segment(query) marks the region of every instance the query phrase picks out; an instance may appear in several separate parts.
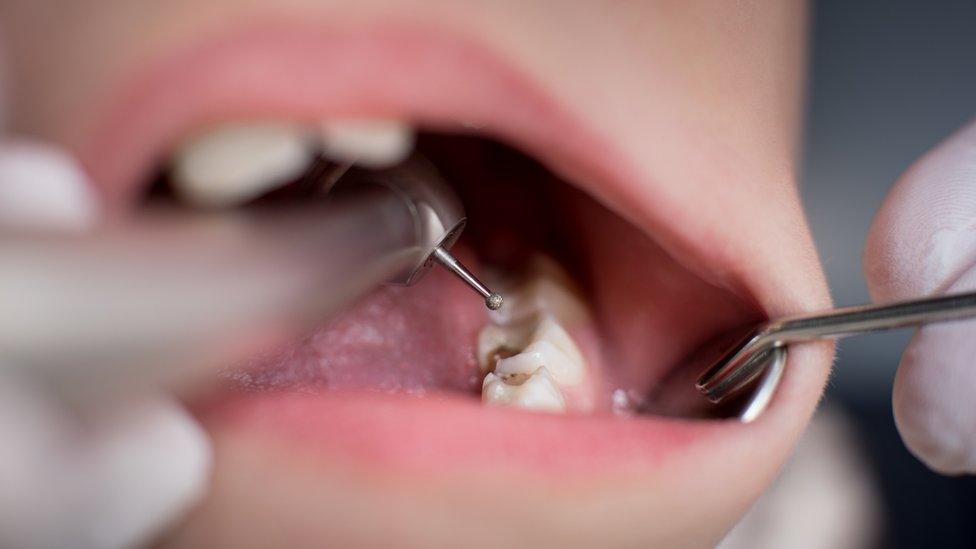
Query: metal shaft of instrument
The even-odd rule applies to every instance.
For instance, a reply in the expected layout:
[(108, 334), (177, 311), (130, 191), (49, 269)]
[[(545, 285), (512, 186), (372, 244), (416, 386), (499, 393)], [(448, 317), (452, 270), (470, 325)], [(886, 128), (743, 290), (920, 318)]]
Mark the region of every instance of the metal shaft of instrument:
[(792, 317), (775, 321), (770, 324), (769, 339), (782, 343), (786, 343), (822, 339), (839, 338), (864, 333), (922, 325), (927, 323), (957, 320), (976, 316), (976, 292), (958, 294), (878, 305), (866, 305), (842, 308), (825, 313)]
[(458, 260), (446, 250), (441, 247), (437, 247), (432, 254), (433, 258), (463, 281), (470, 287), (480, 294), (485, 300), (486, 305), (490, 310), (495, 310), (501, 307), (503, 301), (501, 295), (493, 292), (486, 286)]

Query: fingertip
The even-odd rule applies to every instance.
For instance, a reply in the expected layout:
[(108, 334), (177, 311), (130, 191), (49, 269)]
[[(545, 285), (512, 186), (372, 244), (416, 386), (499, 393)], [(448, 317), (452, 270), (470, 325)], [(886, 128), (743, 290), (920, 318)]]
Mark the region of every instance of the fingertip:
[(11, 228), (24, 228), (50, 230), (80, 230), (89, 228), (96, 222), (98, 214), (98, 203), (86, 174), (71, 154), (57, 147), (43, 143), (23, 140), (9, 140), (0, 143), (0, 226)]
[(146, 542), (180, 517), (203, 497), (208, 482), (212, 461), (212, 449), (206, 433), (191, 415), (178, 403), (170, 399), (160, 397), (126, 404), (120, 409), (110, 410), (111, 417), (101, 417), (97, 420), (90, 455), (93, 482), (98, 484), (93, 490), (91, 537), (95, 547), (126, 547)]

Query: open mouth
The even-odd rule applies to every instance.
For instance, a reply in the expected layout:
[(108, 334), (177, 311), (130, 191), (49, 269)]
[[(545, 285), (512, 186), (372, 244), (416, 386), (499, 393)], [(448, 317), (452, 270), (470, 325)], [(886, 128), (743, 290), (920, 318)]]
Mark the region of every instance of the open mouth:
[(655, 410), (654, 389), (698, 345), (724, 328), (756, 318), (760, 314), (732, 292), (708, 283), (684, 268), (645, 234), (527, 156), (495, 140), (472, 136), (420, 133), (400, 122), (332, 121), (315, 126), (277, 123), (229, 123), (199, 134), (180, 146), (156, 186), (154, 195), (177, 194), (190, 207), (243, 207), (322, 198), (323, 187), (355, 187), (360, 181), (400, 177), (444, 179), (465, 204), (468, 230), (453, 251), (478, 268), (492, 287), (507, 296), (505, 307), (489, 312), (464, 287), (441, 272), (411, 287), (386, 286), (378, 289), (293, 344), (261, 354), (227, 373), (230, 387), (253, 394), (292, 392), (331, 394), (367, 393), (434, 398), (479, 394), (483, 404), (559, 413), (635, 415)]
[[(426, 159), (461, 198), (468, 216), (467, 229), (453, 252), (509, 300), (501, 310), (489, 314), (480, 299), (447, 272), (436, 269), (414, 287), (380, 287), (286, 348), (272, 349), (225, 373), (219, 394), (196, 407), (202, 420), (228, 457), (217, 465), (217, 496), (229, 497), (227, 475), (285, 474), (284, 462), (310, 479), (326, 469), (339, 486), (351, 475), (369, 485), (380, 477), (389, 496), (394, 470), (427, 480), (464, 477), (469, 494), (498, 491), (497, 471), (564, 490), (594, 473), (630, 483), (685, 486), (671, 502), (692, 510), (712, 473), (733, 475), (739, 465), (762, 451), (786, 452), (749, 444), (772, 436), (734, 422), (673, 419), (657, 415), (651, 396), (664, 378), (680, 368), (695, 349), (727, 329), (805, 306), (758, 277), (762, 258), (749, 267), (711, 222), (661, 181), (647, 181), (607, 139), (495, 55), (450, 36), (388, 28), (348, 34), (290, 27), (238, 34), (186, 50), (133, 80), (78, 149), (111, 209), (131, 212), (149, 187), (150, 174), (163, 165), (166, 187), (192, 206), (237, 207), (261, 195), (275, 201), (321, 157), (333, 162), (355, 161), (351, 172), (385, 169), (414, 154)], [(226, 186), (196, 185), (195, 172), (228, 178)], [(671, 474), (707, 463), (710, 473), (699, 479)], [(235, 470), (257, 446), (273, 453)], [(338, 512), (347, 502), (329, 500), (327, 507)], [(529, 502), (512, 505), (512, 514), (521, 515)], [(732, 457), (715, 464), (715, 452)]]

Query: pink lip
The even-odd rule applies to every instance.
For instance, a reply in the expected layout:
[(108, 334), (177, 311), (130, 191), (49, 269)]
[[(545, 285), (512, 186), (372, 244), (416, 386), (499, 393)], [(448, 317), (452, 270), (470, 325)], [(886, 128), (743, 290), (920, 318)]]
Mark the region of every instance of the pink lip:
[[(609, 204), (653, 202), (654, 186), (631, 184), (633, 172), (606, 140), (575, 118), (535, 82), (485, 48), (444, 33), (394, 27), (347, 30), (288, 25), (272, 25), (235, 32), (182, 51), (139, 73), (111, 100), (101, 120), (78, 153), (111, 207), (122, 209), (140, 192), (140, 181), (175, 141), (191, 128), (225, 119), (256, 117), (307, 120), (342, 117), (400, 118), (435, 127), (462, 130), (469, 125), (517, 144), (574, 181), (601, 181), (587, 191)], [(557, 462), (575, 470), (637, 460), (645, 465), (679, 455), (679, 450), (741, 433), (741, 427), (729, 423), (687, 422), (651, 418), (628, 422), (606, 417), (560, 417), (488, 412), (470, 402), (452, 398), (424, 400), (337, 395), (326, 398), (272, 394), (228, 400), (210, 410), (208, 422), (217, 426), (245, 426), (276, 436), (295, 437), (327, 452), (339, 449), (371, 459), (411, 466), (471, 463), (500, 457), (549, 466)], [(659, 211), (641, 214), (658, 237), (694, 256), (714, 258), (707, 242), (697, 241)], [(762, 295), (740, 289), (751, 284), (738, 282), (741, 295)]]
[(515, 464), (550, 473), (581, 473), (661, 466), (664, 461), (678, 458), (691, 445), (707, 445), (718, 437), (732, 436), (742, 428), (734, 423), (690, 422), (652, 418), (630, 421), (612, 417), (532, 414), (517, 410), (487, 409), (472, 397), (452, 395), (404, 396), (393, 397), (368, 393), (343, 392), (325, 396), (290, 393), (243, 396), (226, 400), (204, 412), (208, 426), (221, 431), (241, 428), (271, 439), (300, 442), (303, 451), (319, 452), (325, 456), (343, 455), (358, 462), (374, 463), (388, 468), (411, 471), (444, 472), (448, 469), (469, 471)]
[(347, 117), (393, 118), (464, 131), (464, 125), (500, 135), (548, 156), (593, 158), (605, 148), (524, 76), (481, 47), (439, 33), (397, 28), (375, 28), (357, 31), (284, 25), (240, 31), (183, 51), (136, 75), (110, 103), (111, 107), (78, 154), (113, 204), (131, 197), (143, 175), (174, 140), (193, 127), (230, 118), (289, 118), (305, 120)]

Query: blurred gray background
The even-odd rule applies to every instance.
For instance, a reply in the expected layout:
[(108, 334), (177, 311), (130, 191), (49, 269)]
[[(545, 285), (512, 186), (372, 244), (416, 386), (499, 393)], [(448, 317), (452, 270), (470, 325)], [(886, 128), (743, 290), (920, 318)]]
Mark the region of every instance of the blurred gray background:
[[(871, 216), (901, 172), (919, 156), (976, 115), (976, 1), (873, 1), (825, 1), (814, 4), (812, 67), (808, 104), (803, 194), (813, 229), (837, 304), (853, 304), (868, 300), (860, 256)], [(847, 341), (842, 346), (835, 382), (838, 388), (858, 390), (889, 382), (906, 334)]]
[[(864, 303), (868, 298), (861, 266), (861, 253), (869, 223), (891, 185), (914, 160), (976, 115), (976, 1), (838, 0), (813, 3), (813, 40), (802, 191), (808, 215), (838, 305)], [(896, 436), (890, 408), (890, 391), (899, 356), (910, 334), (902, 332), (843, 341), (827, 398), (845, 408), (855, 419), (884, 496), (888, 526), (884, 547), (976, 547), (976, 482), (972, 479), (946, 479), (930, 473), (907, 453)]]

